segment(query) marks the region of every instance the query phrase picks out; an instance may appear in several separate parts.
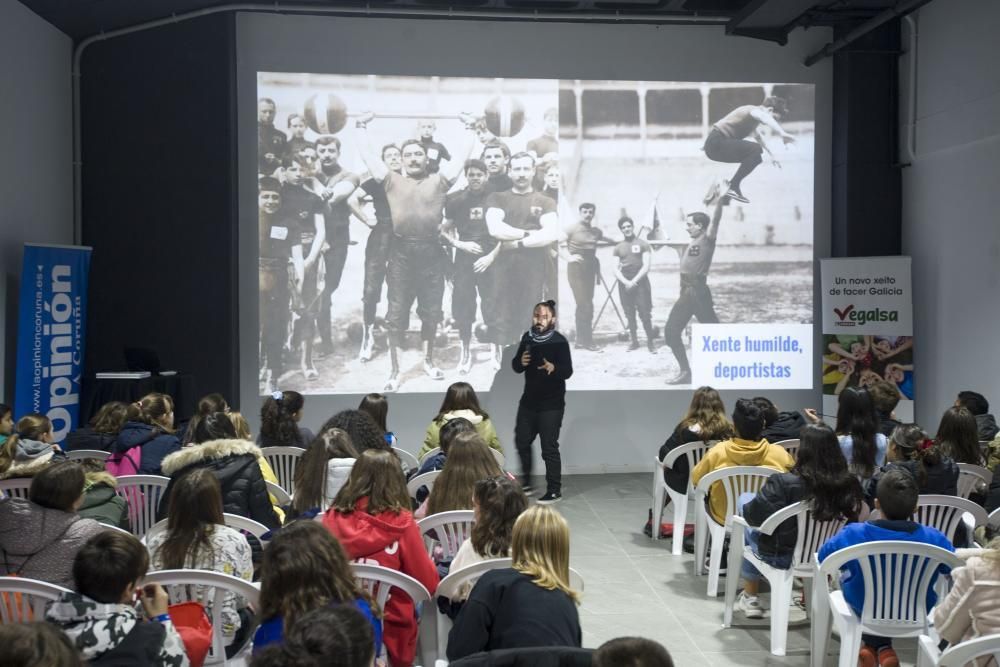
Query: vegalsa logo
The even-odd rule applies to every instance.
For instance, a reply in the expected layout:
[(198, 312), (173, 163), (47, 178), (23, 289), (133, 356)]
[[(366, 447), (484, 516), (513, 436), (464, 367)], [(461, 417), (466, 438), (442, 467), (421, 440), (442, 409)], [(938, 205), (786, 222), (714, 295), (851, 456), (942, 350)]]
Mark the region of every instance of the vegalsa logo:
[(846, 327), (862, 326), (869, 322), (897, 322), (899, 318), (897, 310), (883, 310), (879, 308), (868, 310), (856, 310), (853, 303), (841, 309), (834, 307), (833, 310), (839, 320), (833, 323), (837, 326)]

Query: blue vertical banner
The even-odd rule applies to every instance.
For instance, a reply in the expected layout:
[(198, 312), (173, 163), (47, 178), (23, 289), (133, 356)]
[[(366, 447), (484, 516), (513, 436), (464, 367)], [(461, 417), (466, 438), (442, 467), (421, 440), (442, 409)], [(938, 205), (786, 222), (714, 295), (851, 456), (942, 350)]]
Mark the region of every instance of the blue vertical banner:
[(47, 415), (53, 424), (53, 435), (56, 442), (61, 442), (69, 431), (76, 427), (79, 417), (86, 324), (87, 291), (91, 249), (87, 247), (25, 244), (20, 295), (15, 394), (15, 419), (32, 412)]

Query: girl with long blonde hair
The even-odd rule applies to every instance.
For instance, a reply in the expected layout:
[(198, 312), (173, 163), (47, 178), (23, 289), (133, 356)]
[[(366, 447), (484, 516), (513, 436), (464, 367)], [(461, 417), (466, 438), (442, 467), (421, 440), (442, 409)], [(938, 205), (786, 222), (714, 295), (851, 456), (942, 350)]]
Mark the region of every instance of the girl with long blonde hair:
[[(708, 386), (702, 386), (695, 390), (686, 414), (660, 449), (659, 456), (661, 461), (672, 450), (684, 444), (699, 441), (719, 441), (729, 439), (735, 435), (735, 430), (727, 414), (722, 400), (717, 390)], [(686, 493), (690, 473), (687, 457), (680, 457), (675, 463), (672, 468), (664, 471), (665, 480), (670, 488), (679, 493)]]

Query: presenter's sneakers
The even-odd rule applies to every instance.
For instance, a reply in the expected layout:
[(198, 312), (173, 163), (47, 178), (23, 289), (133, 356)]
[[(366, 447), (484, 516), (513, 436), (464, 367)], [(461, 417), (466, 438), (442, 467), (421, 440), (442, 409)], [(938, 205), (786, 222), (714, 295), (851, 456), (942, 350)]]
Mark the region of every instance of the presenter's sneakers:
[(556, 492), (548, 491), (536, 501), (538, 504), (545, 505), (553, 504), (559, 502), (562, 498), (561, 492)]

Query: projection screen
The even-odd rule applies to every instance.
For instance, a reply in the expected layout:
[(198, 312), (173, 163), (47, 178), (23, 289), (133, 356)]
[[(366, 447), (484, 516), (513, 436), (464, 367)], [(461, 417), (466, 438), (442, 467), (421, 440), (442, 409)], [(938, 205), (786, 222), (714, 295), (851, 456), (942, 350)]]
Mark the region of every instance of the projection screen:
[(469, 78), (258, 72), (259, 393), (278, 387), (308, 394), (359, 394), (371, 391), (440, 392), (452, 381), (466, 380), (478, 391), (489, 391), (501, 368), (501, 348), (515, 344), (530, 324), (532, 305), (548, 298), (558, 303), (558, 329), (574, 343), (574, 390), (684, 389), (706, 383), (724, 388), (801, 389), (812, 388), (814, 86), (808, 84)]

